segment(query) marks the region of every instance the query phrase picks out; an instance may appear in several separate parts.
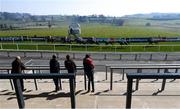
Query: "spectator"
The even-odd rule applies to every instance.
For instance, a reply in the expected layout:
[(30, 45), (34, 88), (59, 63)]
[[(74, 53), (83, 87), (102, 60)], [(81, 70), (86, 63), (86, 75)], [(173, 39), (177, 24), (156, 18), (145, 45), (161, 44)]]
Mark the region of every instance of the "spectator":
[[(76, 67), (76, 66), (75, 62), (71, 59), (70, 60), (70, 56), (68, 55), (66, 55), (66, 60), (64, 62), (65, 68), (67, 69), (68, 73), (75, 73), (76, 75), (76, 70), (77, 72)], [(76, 83), (76, 82), (76, 77), (74, 82)], [(76, 85), (75, 83), (75, 88), (76, 86)]]
[(94, 86), (94, 66), (92, 58), (91, 59), (90, 55), (86, 54), (85, 58), (83, 60), (84, 71), (88, 78), (88, 93), (90, 90), (90, 82), (92, 86), (92, 91), (90, 92), (94, 92), (95, 91)]
[[(56, 55), (53, 55), (52, 58), (49, 63), (50, 65), (50, 73), (59, 73), (60, 71), (60, 65), (58, 61), (57, 60)], [(59, 86), (59, 82), (60, 82), (58, 78), (53, 78), (54, 83), (55, 87), (55, 90), (56, 92), (60, 90)]]
[[(11, 73), (14, 74), (22, 74), (22, 70), (26, 69), (25, 65), (21, 62), (21, 57), (19, 56), (18, 55), (12, 63), (12, 68)], [(23, 91), (27, 90), (24, 88), (24, 84), (23, 79), (19, 79), (20, 81), (22, 91)], [(13, 81), (15, 81), (14, 78)]]

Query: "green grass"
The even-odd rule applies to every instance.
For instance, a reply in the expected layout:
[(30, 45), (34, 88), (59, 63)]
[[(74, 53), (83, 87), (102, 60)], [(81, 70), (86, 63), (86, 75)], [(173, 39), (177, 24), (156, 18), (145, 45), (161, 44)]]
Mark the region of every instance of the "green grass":
[[(126, 38), (137, 37), (158, 37), (159, 35), (162, 37), (175, 37), (180, 36), (180, 26), (179, 24), (180, 20), (164, 21), (159, 21), (143, 19), (126, 19), (125, 22), (124, 26), (114, 26), (109, 24), (87, 23), (81, 24), (81, 36), (84, 37), (93, 37), (91, 36), (102, 38), (123, 38), (128, 37)], [(180, 51), (180, 45), (179, 47), (180, 42), (161, 42), (157, 44), (159, 45), (178, 45), (173, 47), (168, 46), (164, 46), (158, 47), (149, 46), (148, 43), (138, 43), (138, 45), (147, 45), (147, 47), (137, 46), (130, 47), (128, 46), (118, 46), (116, 47), (112, 45), (105, 46), (94, 46), (94, 44), (86, 48), (84, 45), (69, 46), (65, 45), (57, 45), (53, 46), (48, 44), (61, 44), (59, 43), (52, 43), (37, 41), (29, 42), (25, 41), (27, 42), (14, 42), (14, 44), (11, 43), (13, 42), (7, 42), (3, 43), (3, 49), (17, 49), (16, 44), (17, 43), (21, 43), (25, 45), (19, 45), (18, 49), (23, 50), (51, 50), (53, 51), (54, 49), (58, 51), (89, 51), (110, 52), (130, 52), (128, 51), (135, 52), (163, 52)], [(0, 31), (0, 37), (3, 36), (34, 36), (34, 35), (41, 36), (67, 36), (68, 27), (68, 23), (61, 23), (61, 25), (57, 25), (57, 26), (50, 29), (46, 27), (47, 28), (30, 27), (17, 30), (12, 30)], [(148, 27), (144, 25), (148, 22), (152, 25)], [(34, 45), (28, 45), (31, 44), (37, 44), (35, 43), (41, 44), (43, 44), (38, 46)], [(129, 43), (132, 45), (137, 45), (137, 43)]]
[[(98, 37), (108, 38), (112, 37), (116, 38), (123, 37), (156, 37), (160, 35), (161, 36), (166, 37), (164, 36), (171, 37), (180, 36), (180, 29), (176, 29), (160, 26), (152, 26), (148, 27), (141, 25), (128, 25), (130, 24), (123, 26), (115, 26), (104, 24), (81, 24), (81, 36), (84, 37), (93, 37), (91, 36)], [(0, 36), (32, 36), (36, 35), (39, 36), (67, 36), (68, 25), (64, 26), (49, 29), (47, 28), (28, 28), (20, 30), (12, 30), (0, 31)], [(175, 31), (176, 30), (178, 31)]]

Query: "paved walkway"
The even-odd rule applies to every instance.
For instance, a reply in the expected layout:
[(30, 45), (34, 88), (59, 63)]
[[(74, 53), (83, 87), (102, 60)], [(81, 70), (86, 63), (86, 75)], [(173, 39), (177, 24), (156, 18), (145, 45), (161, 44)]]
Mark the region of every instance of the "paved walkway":
[[(127, 85), (127, 81), (126, 79), (122, 81), (121, 79), (121, 75), (116, 73), (114, 75), (114, 86), (112, 91), (109, 90), (109, 77), (107, 81), (105, 79), (105, 72), (96, 72), (95, 75), (95, 89), (96, 89), (94, 93), (87, 93), (84, 89), (84, 82), (82, 74), (77, 76), (76, 101), (76, 107), (79, 108), (125, 108), (126, 102), (126, 94), (125, 96)], [(167, 82), (166, 87), (164, 91), (160, 93), (157, 93), (158, 89), (161, 88), (161, 80), (156, 81), (152, 80), (140, 80), (140, 83), (139, 90), (134, 92), (132, 98), (132, 108), (169, 108), (180, 108), (180, 81), (178, 80), (173, 81), (171, 80), (167, 80)], [(36, 92), (34, 85), (33, 80), (25, 80), (25, 88), (28, 89), (24, 92), (25, 102), (25, 107), (28, 108), (70, 108), (69, 88), (69, 84), (67, 80), (63, 80), (63, 90), (62, 90), (58, 92), (54, 92), (54, 86), (52, 80), (46, 79), (39, 80), (41, 79), (38, 80), (38, 89)], [(12, 108), (18, 108), (17, 102), (14, 90), (11, 90), (9, 80), (0, 80), (0, 107), (1, 109)]]

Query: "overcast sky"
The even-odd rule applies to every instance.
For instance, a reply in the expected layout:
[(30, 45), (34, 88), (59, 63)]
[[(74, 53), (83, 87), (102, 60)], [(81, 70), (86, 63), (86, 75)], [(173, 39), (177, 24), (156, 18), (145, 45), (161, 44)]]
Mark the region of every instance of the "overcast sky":
[(161, 12), (164, 13), (180, 13), (180, 0), (0, 0), (0, 11), (3, 12), (15, 12), (26, 13), (30, 13), (34, 15), (55, 15), (53, 14), (70, 15), (74, 14), (77, 15), (85, 15), (100, 14), (114, 16), (120, 16), (132, 14), (141, 13)]

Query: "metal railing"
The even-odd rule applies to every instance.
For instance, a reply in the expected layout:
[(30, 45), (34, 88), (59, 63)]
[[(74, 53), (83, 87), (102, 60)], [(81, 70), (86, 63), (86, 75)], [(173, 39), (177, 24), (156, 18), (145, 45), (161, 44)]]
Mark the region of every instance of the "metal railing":
[(13, 79), (13, 81), (15, 88), (16, 95), (19, 108), (20, 109), (24, 109), (25, 107), (24, 99), (23, 95), (22, 90), (19, 79), (51, 79), (55, 78), (64, 79), (69, 79), (70, 90), (71, 104), (71, 108), (74, 109), (76, 107), (75, 104), (75, 89), (74, 84), (75, 74), (69, 73), (53, 74), (49, 74), (45, 73), (47, 74), (0, 74), (0, 79)]
[[(137, 73), (141, 73), (142, 71), (142, 69), (157, 69), (157, 73), (160, 73), (160, 69), (164, 69), (164, 73), (167, 73), (168, 71), (168, 69), (175, 69), (175, 72), (173, 73), (177, 73), (178, 71), (179, 68), (180, 70), (180, 64), (169, 65), (167, 64), (168, 65), (164, 64), (149, 64), (145, 65), (139, 64), (130, 65), (126, 64), (128, 65), (124, 65), (114, 66), (110, 67), (110, 90), (114, 89), (113, 88), (113, 70), (117, 69), (116, 70), (129, 69), (137, 69)], [(138, 90), (139, 82), (139, 80), (136, 81), (136, 86), (135, 90)], [(165, 87), (165, 81), (162, 82), (162, 86), (161, 90), (163, 91)], [(122, 71), (124, 72), (120, 72), (118, 73), (123, 73), (123, 74), (125, 73), (124, 70)]]
[[(22, 71), (25, 73), (23, 74), (27, 74), (27, 71), (33, 71), (30, 73), (35, 74), (44, 74), (43, 71), (45, 71), (45, 70), (49, 72), (49, 70), (50, 70), (48, 65), (26, 65), (26, 69)], [(0, 71), (4, 71), (8, 73), (6, 74), (10, 74), (12, 67), (10, 66), (0, 66)], [(38, 90), (38, 84), (35, 78), (34, 81), (35, 89)], [(84, 67), (81, 65), (80, 65), (75, 69), (80, 70), (84, 70)], [(60, 70), (62, 74), (62, 70), (66, 70), (67, 69), (63, 66), (60, 66)], [(12, 85), (12, 81), (10, 78), (10, 83), (12, 90), (14, 90), (13, 83)], [(86, 77), (84, 74), (84, 80), (85, 90), (86, 88)]]
[(44, 43), (46, 44), (38, 43), (40, 44), (32, 43), (0, 43), (0, 49), (3, 50), (18, 50), (16, 51), (23, 50), (27, 50), (40, 51), (44, 50), (53, 51), (89, 51), (106, 52), (176, 52), (180, 51), (180, 45), (104, 45), (86, 44), (50, 44)]
[(132, 89), (133, 83), (133, 79), (164, 79), (162, 80), (171, 79), (180, 79), (180, 74), (178, 73), (174, 74), (170, 73), (163, 74), (157, 73), (127, 73), (127, 77), (128, 81), (127, 86), (126, 103), (126, 109), (131, 109), (132, 95), (133, 90)]

